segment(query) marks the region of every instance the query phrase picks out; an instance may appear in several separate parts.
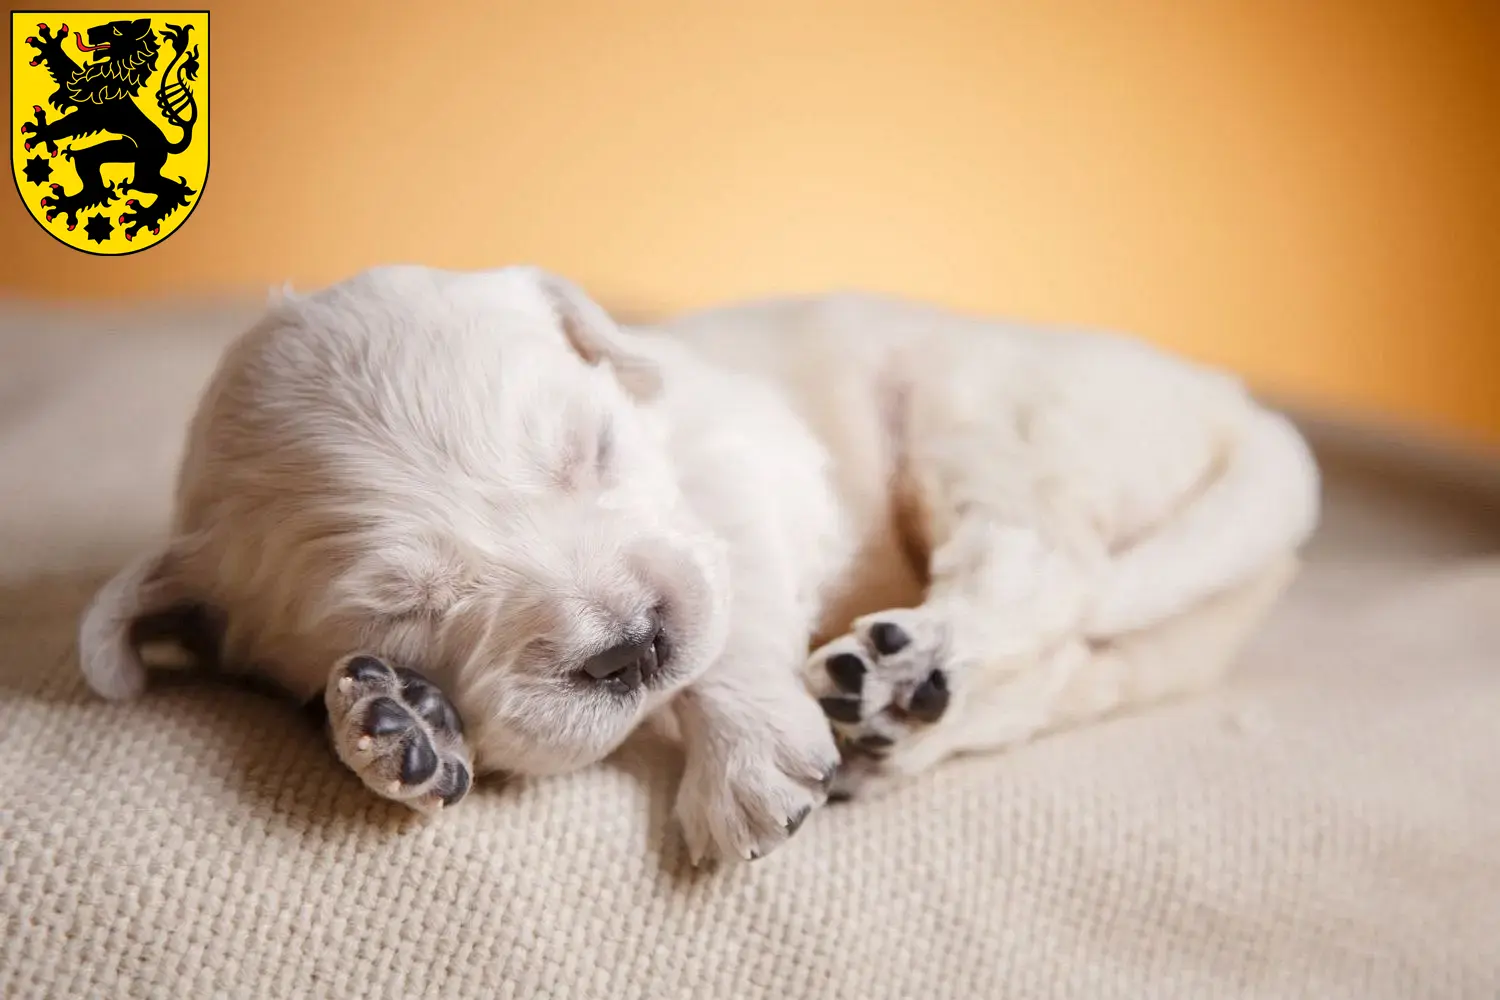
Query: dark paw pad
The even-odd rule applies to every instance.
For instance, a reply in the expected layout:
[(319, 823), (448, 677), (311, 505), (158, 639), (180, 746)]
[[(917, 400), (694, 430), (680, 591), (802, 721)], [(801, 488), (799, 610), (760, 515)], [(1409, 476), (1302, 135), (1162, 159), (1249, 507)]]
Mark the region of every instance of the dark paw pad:
[(344, 668), (344, 675), (358, 683), (376, 683), (383, 680), (388, 680), (392, 675), (391, 669), (383, 661), (371, 656), (361, 656), (351, 659)]
[(379, 737), (405, 731), (414, 727), (414, 721), (405, 708), (391, 697), (380, 697), (371, 703), (367, 709), (363, 729), (366, 734)]
[(948, 708), (950, 697), (945, 673), (939, 669), (934, 669), (929, 675), (913, 692), (906, 710), (912, 716), (924, 722), (931, 723), (939, 720)]
[(827, 673), (838, 689), (857, 696), (862, 690), (864, 677), (867, 671), (866, 665), (858, 655), (851, 653), (841, 653), (830, 657), (825, 665)]
[(860, 702), (853, 698), (825, 697), (818, 700), (823, 713), (830, 719), (850, 724), (857, 723), (861, 720)]
[(462, 733), (461, 720), (452, 705), (437, 686), (415, 671), (398, 667), (395, 672), (401, 683), (401, 694), (407, 705), (435, 729), (457, 733)]
[(424, 783), (436, 773), (439, 765), (438, 756), (427, 736), (419, 730), (415, 730), (412, 734), (404, 752), (401, 769), (401, 782), (408, 785), (416, 785)]
[(876, 652), (882, 656), (890, 656), (899, 652), (910, 644), (912, 638), (899, 626), (890, 622), (878, 622), (869, 629), (869, 639)]

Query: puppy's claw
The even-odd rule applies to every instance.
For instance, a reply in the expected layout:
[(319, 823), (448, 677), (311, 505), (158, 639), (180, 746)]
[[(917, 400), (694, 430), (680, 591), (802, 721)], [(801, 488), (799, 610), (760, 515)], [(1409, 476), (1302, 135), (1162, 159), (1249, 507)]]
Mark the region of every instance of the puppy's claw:
[(785, 826), (786, 836), (789, 838), (798, 832), (812, 811), (812, 806), (806, 806), (790, 817), (788, 819)]

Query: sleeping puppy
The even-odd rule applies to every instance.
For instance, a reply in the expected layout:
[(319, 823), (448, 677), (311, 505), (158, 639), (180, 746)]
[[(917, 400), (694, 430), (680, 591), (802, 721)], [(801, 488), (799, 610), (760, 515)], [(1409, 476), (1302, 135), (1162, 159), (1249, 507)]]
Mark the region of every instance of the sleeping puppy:
[(887, 787), (956, 754), (1004, 748), (1056, 729), (1201, 688), (1218, 677), (1289, 580), (1319, 512), (1317, 467), (1289, 422), (1257, 406), (1235, 381), (1122, 338), (1029, 329), (874, 297), (846, 296), (767, 302), (691, 315), (657, 328), (624, 329), (567, 280), (527, 267), (469, 274), (387, 266), (275, 307), (226, 352), (190, 427), (169, 543), (123, 570), (97, 596), (80, 623), (81, 668), (96, 691), (116, 700), (141, 694), (148, 678), (138, 647), (149, 624), (184, 615), (217, 625), (211, 648), (227, 668), (268, 679), (298, 699), (324, 699), (336, 754), (377, 794), (428, 812), (460, 801), (474, 773), (558, 774), (599, 761), (647, 721), (677, 735), (687, 758), (675, 810), (693, 858), (754, 859), (775, 848), (828, 798)]

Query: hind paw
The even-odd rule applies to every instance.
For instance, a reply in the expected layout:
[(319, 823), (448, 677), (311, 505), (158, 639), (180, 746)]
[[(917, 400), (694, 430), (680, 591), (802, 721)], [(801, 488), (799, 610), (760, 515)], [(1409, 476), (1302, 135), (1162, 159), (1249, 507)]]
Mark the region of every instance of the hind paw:
[(813, 652), (803, 669), (804, 684), (817, 699), (837, 738), (844, 761), (834, 792), (836, 798), (850, 797), (862, 779), (880, 771), (882, 762), (900, 752), (907, 741), (940, 723), (947, 713), (951, 698), (952, 668), (948, 660), (945, 628), (921, 609), (892, 609), (858, 619), (850, 633), (835, 639)]
[(416, 671), (394, 667), (373, 656), (355, 655), (342, 660), (332, 671), (325, 694), (332, 740), (338, 757), (379, 795), (427, 813), (458, 803), (471, 786), (472, 760), (457, 712), (439, 688)]

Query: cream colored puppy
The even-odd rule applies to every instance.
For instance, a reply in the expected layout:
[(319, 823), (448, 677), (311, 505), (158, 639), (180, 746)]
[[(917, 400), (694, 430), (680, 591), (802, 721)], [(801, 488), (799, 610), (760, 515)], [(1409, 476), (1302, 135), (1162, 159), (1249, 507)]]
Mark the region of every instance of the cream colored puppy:
[(762, 303), (693, 315), (655, 329), (623, 330), (575, 286), (533, 268), (466, 273), (389, 266), (279, 305), (227, 351), (190, 429), (170, 544), (127, 567), (99, 593), (80, 625), (81, 666), (95, 690), (113, 699), (139, 695), (147, 680), (139, 645), (158, 632), (198, 632), (200, 654), (327, 705), (334, 750), (376, 793), (428, 811), (463, 798), (473, 771), (554, 774), (599, 761), (649, 718), (681, 736), (687, 763), (676, 812), (692, 855), (753, 859), (776, 847), (827, 797), (901, 779), (958, 753), (1004, 747), (1052, 729), (1197, 688), (1217, 677), (1286, 582), (1318, 515), (1318, 475), (1304, 442), (1285, 420), (1256, 406), (1236, 382), (1121, 338), (1019, 327), (863, 296)]

